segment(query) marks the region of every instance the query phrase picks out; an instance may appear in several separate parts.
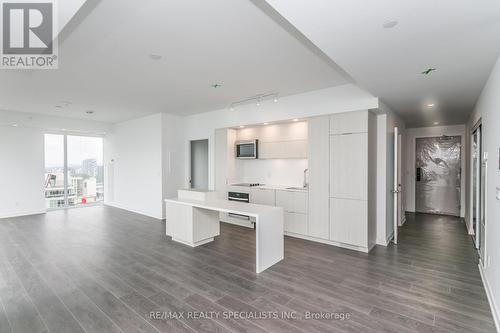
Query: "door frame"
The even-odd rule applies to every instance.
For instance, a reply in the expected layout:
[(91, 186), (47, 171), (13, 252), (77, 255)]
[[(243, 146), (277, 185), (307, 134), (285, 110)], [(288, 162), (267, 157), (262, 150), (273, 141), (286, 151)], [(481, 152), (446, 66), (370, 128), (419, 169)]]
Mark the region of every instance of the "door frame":
[(210, 162), (211, 158), (210, 155), (211, 151), (210, 146), (210, 138), (199, 138), (197, 139), (192, 139), (188, 140), (187, 147), (188, 154), (187, 155), (187, 188), (193, 188), (192, 185), (192, 160), (191, 156), (192, 150), (192, 142), (199, 141), (206, 141), (207, 143), (207, 152), (208, 156), (207, 161), (207, 191), (210, 187)]
[(399, 208), (401, 190), (400, 189), (400, 158), (401, 160), (400, 151), (401, 153), (399, 137), (400, 139), (399, 131), (398, 127), (394, 127), (394, 153), (393, 151), (394, 157), (393, 187), (392, 191), (393, 195), (393, 240), (394, 244), (398, 245), (398, 228), (400, 225), (400, 206)]
[[(482, 122), (480, 118), (475, 125), (471, 129), (469, 134), (470, 142), (470, 152), (469, 161), (470, 165), (469, 172), (469, 179), (470, 183), (469, 190), (469, 215), (468, 217), (470, 225), (468, 228), (468, 233), (473, 238), (474, 244), (480, 255), (482, 250), (484, 259), (480, 256), (480, 260), (485, 268), (486, 262), (483, 260), (487, 257), (486, 250), (486, 236), (487, 232), (486, 213), (486, 207), (487, 203), (485, 194), (487, 189), (487, 164), (488, 160), (484, 157), (483, 141), (484, 136)], [(474, 166), (473, 168), (474, 160), (472, 150), (474, 134), (478, 129), (480, 132), (480, 147), (479, 166), (478, 189), (477, 196), (479, 196), (479, 206), (476, 207), (481, 217), (478, 219), (476, 228), (478, 231), (478, 236), (474, 231), (473, 225), (474, 221)], [(481, 225), (484, 219), (484, 234), (481, 234)], [(484, 249), (480, 247), (482, 240), (484, 240)]]

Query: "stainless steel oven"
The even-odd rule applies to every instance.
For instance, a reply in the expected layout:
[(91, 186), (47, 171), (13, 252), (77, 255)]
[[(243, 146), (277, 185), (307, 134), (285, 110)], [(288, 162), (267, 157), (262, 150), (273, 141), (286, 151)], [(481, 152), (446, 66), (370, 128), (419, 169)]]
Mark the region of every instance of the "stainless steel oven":
[(258, 157), (258, 140), (249, 140), (245, 141), (240, 141), (236, 142), (236, 158), (243, 159), (257, 159)]
[[(228, 200), (231, 201), (236, 201), (240, 202), (249, 203), (250, 201), (250, 195), (249, 193), (241, 192), (234, 192), (230, 191), (229, 193), (228, 191)], [(248, 216), (239, 214), (229, 213), (228, 216), (230, 217), (248, 221), (254, 224), (254, 229), (255, 227), (255, 221)]]

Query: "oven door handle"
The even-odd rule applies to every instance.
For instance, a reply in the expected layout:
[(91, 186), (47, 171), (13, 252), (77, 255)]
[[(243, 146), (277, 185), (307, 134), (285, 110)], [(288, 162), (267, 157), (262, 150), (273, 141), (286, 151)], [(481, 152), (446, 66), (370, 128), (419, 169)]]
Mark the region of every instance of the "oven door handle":
[(236, 198), (231, 197), (227, 200), (232, 201), (239, 201), (248, 202), (248, 199)]

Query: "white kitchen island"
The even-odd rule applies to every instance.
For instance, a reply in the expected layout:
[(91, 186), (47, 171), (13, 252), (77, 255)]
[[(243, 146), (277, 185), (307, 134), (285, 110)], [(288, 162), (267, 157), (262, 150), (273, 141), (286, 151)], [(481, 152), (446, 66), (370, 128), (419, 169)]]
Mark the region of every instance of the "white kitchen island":
[(244, 215), (254, 217), (256, 222), (256, 272), (260, 273), (280, 261), (284, 258), (284, 231), (283, 208), (224, 200), (214, 198), (210, 195), (204, 196), (198, 191), (193, 192), (194, 196), (188, 194), (192, 191), (180, 190), (178, 198), (170, 199), (165, 199), (166, 209), (166, 235), (171, 236), (172, 240), (193, 247), (199, 246), (212, 241), (220, 234), (220, 223), (219, 216), (220, 212)]

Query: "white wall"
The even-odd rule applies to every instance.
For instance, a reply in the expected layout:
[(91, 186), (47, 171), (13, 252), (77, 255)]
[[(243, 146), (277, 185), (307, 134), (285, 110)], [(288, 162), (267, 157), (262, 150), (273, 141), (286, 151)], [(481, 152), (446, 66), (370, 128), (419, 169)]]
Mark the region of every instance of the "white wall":
[[(302, 118), (344, 112), (378, 108), (378, 99), (355, 85), (349, 84), (280, 98), (278, 102), (268, 101), (263, 102), (260, 107), (252, 104), (237, 107), (233, 112), (229, 108), (190, 116), (186, 117), (185, 140), (185, 151), (189, 150), (189, 140), (209, 139), (209, 188), (214, 189), (214, 137), (215, 129), (233, 127), (240, 125), (250, 125), (296, 118)], [(186, 186), (190, 171), (186, 167), (184, 174), (184, 182)]]
[(453, 126), (441, 126), (407, 129), (406, 142), (405, 172), (406, 194), (406, 210), (410, 212), (415, 212), (415, 150), (416, 138), (425, 137), (438, 137), (443, 135), (452, 136), (462, 136), (462, 150), (461, 197), (461, 211), (460, 216), (464, 217), (465, 214), (466, 182), (465, 183), (467, 173), (466, 164), (467, 149), (465, 131), (465, 125), (455, 125)]
[(498, 240), (500, 237), (500, 200), (496, 198), (496, 188), (500, 186), (499, 154), (500, 140), (500, 93), (500, 57), (497, 61), (476, 105), (475, 110), (471, 118), (471, 123), (475, 123), (481, 116), (483, 131), (483, 146), (484, 150), (489, 156), (486, 177), (486, 230), (485, 251), (487, 266), (482, 272), (483, 279), (494, 315), (498, 331), (500, 331), (500, 248)]
[(163, 195), (162, 142), (162, 114), (156, 114), (150, 116), (120, 123), (115, 125), (113, 133), (106, 136), (104, 140), (105, 186), (105, 204), (114, 206), (157, 218), (163, 218), (163, 208), (162, 199)]
[(163, 198), (175, 197), (179, 188), (183, 187), (184, 165), (184, 150), (183, 119), (177, 116), (165, 114), (157, 114), (116, 124), (111, 133), (106, 136), (104, 142), (105, 182), (105, 204), (129, 210), (160, 219), (164, 218)]
[(162, 141), (163, 187), (163, 198), (172, 198), (177, 196), (177, 189), (184, 187), (184, 171), (185, 167), (184, 162), (184, 121), (182, 117), (166, 114), (162, 114)]
[(40, 213), (45, 212), (44, 185), (44, 139), (42, 130), (29, 128), (6, 126), (0, 126), (0, 218)]

